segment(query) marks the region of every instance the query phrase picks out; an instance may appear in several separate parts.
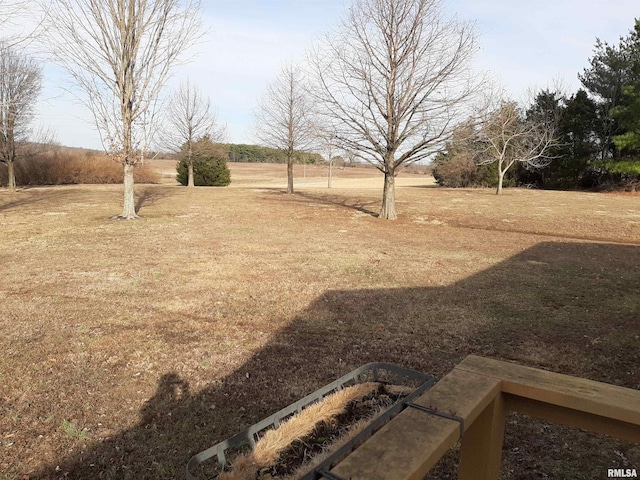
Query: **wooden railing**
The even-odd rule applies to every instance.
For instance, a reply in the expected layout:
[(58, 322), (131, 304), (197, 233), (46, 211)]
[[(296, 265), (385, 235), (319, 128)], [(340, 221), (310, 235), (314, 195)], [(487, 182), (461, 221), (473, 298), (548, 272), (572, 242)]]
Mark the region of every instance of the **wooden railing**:
[(420, 407), (407, 408), (329, 472), (340, 478), (355, 480), (420, 480), (455, 443), (461, 439), (458, 480), (497, 480), (499, 475), (506, 411), (515, 411), (554, 422), (604, 434), (620, 439), (640, 444), (640, 391), (475, 356), (469, 356), (433, 387), (414, 402)]

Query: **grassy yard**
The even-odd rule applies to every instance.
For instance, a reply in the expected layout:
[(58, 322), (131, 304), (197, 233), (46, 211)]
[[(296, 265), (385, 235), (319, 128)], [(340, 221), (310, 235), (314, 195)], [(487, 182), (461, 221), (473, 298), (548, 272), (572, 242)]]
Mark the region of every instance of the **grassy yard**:
[[(427, 175), (406, 174), (397, 181), (399, 221), (383, 222), (372, 215), (379, 207), (382, 181), (372, 169), (335, 170), (334, 188), (328, 191), (322, 167), (308, 167), (306, 179), (297, 170), (298, 194), (283, 195), (284, 166), (232, 165), (232, 187), (187, 189), (173, 185), (169, 166), (157, 163), (166, 183), (136, 188), (141, 221), (125, 222), (107, 220), (121, 208), (121, 186), (76, 186), (0, 191), (0, 479), (184, 479), (184, 466), (190, 457), (369, 360), (388, 361), (443, 376), (470, 352), (640, 390), (640, 196), (507, 189), (501, 198), (489, 190), (454, 190), (433, 188)], [(503, 479), (606, 478), (606, 467), (640, 467), (640, 448), (514, 415), (508, 419)], [(454, 478), (455, 451), (439, 467), (437, 478)]]

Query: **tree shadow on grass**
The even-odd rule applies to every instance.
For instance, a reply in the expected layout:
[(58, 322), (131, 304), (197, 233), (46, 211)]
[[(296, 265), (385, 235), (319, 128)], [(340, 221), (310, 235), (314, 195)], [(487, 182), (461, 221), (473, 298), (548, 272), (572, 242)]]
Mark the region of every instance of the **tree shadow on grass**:
[(295, 196), (306, 201), (312, 201), (320, 204), (346, 207), (374, 217), (379, 217), (379, 212), (373, 210), (379, 203), (379, 201), (366, 201), (356, 198), (351, 198), (340, 195), (333, 195), (329, 193), (313, 193), (306, 191), (302, 192), (298, 191)]
[(431, 184), (429, 185), (407, 185), (402, 188), (421, 189), (433, 189), (444, 188), (437, 184)]
[[(158, 380), (158, 392), (142, 407), (138, 424), (60, 462), (57, 474), (52, 464), (29, 478), (109, 479), (184, 478), (184, 468), (189, 458), (358, 366), (371, 361), (386, 361), (442, 376), (469, 354), (483, 355), (640, 389), (640, 356), (637, 341), (640, 331), (640, 247), (605, 244), (549, 243), (537, 245), (489, 269), (449, 286), (328, 291), (318, 298), (235, 372), (199, 392), (192, 392), (177, 373), (167, 373)], [(520, 438), (517, 432), (505, 442), (538, 446), (541, 451), (565, 448), (567, 439), (547, 430), (536, 439), (531, 431)], [(603, 447), (596, 440), (596, 459), (584, 464), (582, 450), (562, 450), (568, 462), (573, 458), (583, 468), (591, 468), (594, 475), (614, 454), (611, 446)], [(540, 466), (530, 465), (510, 451), (505, 451), (506, 462), (515, 462), (522, 473), (509, 478), (540, 478)], [(624, 453), (625, 447), (615, 444)]]
[(144, 207), (154, 205), (157, 201), (170, 195), (175, 192), (175, 189), (159, 186), (141, 187), (137, 188), (135, 204), (135, 210), (137, 214)]
[(39, 206), (77, 195), (77, 193), (72, 190), (62, 188), (50, 187), (44, 189), (36, 187), (19, 187), (15, 193), (5, 189), (0, 189), (0, 212), (9, 211), (13, 209), (22, 208), (26, 206)]

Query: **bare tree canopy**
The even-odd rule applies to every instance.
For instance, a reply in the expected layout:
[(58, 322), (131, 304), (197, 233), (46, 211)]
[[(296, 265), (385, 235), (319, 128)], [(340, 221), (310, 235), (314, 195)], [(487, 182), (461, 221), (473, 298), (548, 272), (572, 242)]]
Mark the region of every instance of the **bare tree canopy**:
[(125, 178), (123, 219), (136, 218), (133, 191), (133, 166), (141, 159), (137, 153), (146, 147), (159, 93), (180, 57), (201, 35), (200, 0), (52, 0), (47, 19), (48, 30), (53, 46), (54, 57), (66, 70), (83, 93), (81, 100), (91, 109), (105, 149), (124, 165)]
[(32, 3), (27, 0), (0, 0), (0, 24), (3, 28), (2, 38), (6, 46), (22, 44), (31, 40), (39, 33), (40, 19), (36, 18), (37, 14), (37, 9), (32, 9)]
[(17, 24), (16, 17), (20, 17), (26, 11), (27, 3), (26, 1), (14, 0), (15, 1), (5, 0), (0, 0), (0, 24), (4, 27), (10, 26), (14, 26)]
[[(26, 49), (42, 34), (42, 12), (37, 8), (33, 8), (33, 2), (26, 0), (0, 0), (0, 25), (2, 29), (0, 36), (0, 47), (4, 53), (13, 48), (15, 54), (27, 55)], [(51, 132), (46, 132), (46, 140), (52, 140)], [(36, 55), (33, 51), (28, 55)]]
[(318, 151), (326, 154), (326, 161), (328, 165), (327, 184), (327, 188), (332, 188), (332, 177), (335, 155), (338, 151), (336, 138), (336, 133), (332, 130), (330, 126), (322, 125), (317, 118), (314, 126), (314, 130), (313, 134), (315, 138), (316, 146)]
[(4, 21), (8, 21), (11, 17), (18, 13), (19, 13), (20, 9), (24, 8), (24, 1), (20, 1), (0, 0), (0, 20)]
[(308, 55), (316, 81), (314, 93), (322, 115), (330, 120), (342, 149), (354, 152), (361, 158), (375, 165), (385, 176), (381, 218), (396, 219), (394, 175), (404, 166), (429, 157), (443, 146), (457, 120), (463, 116), (461, 110), (476, 88), (469, 64), (476, 45), (475, 36), (471, 25), (443, 17), (440, 0), (355, 0), (337, 33), (326, 34), (321, 44)]
[(476, 154), (476, 161), (479, 165), (497, 163), (498, 169), (498, 185), (496, 193), (500, 194), (502, 190), (503, 180), (506, 173), (516, 162), (531, 168), (542, 168), (546, 166), (555, 158), (552, 153), (558, 145), (556, 137), (556, 123), (554, 118), (546, 118), (542, 116), (530, 115), (527, 119), (519, 108), (517, 103), (512, 101), (501, 101), (499, 105), (485, 114), (480, 125), (475, 146), (478, 150)]
[(21, 145), (28, 141), (36, 103), (42, 87), (42, 74), (41, 69), (35, 60), (19, 52), (15, 46), (8, 45), (0, 41), (0, 162), (6, 165), (8, 172), (8, 188), (14, 191), (16, 187), (14, 164), (19, 155)]
[(268, 86), (266, 91), (259, 103), (255, 116), (257, 138), (267, 146), (283, 151), (287, 160), (287, 194), (294, 194), (293, 175), (293, 163), (295, 151), (308, 149), (313, 143), (315, 138), (310, 111), (310, 103), (307, 98), (305, 81), (302, 70), (290, 63), (282, 67), (276, 79)]
[(223, 142), (227, 136), (227, 127), (218, 122), (217, 113), (212, 107), (209, 97), (204, 97), (200, 89), (193, 85), (188, 80), (181, 83), (179, 89), (172, 97), (167, 110), (165, 130), (163, 134), (162, 144), (172, 150), (179, 153), (186, 159), (188, 167), (188, 187), (194, 187), (193, 159), (197, 152), (195, 151), (200, 141), (206, 137), (213, 142)]

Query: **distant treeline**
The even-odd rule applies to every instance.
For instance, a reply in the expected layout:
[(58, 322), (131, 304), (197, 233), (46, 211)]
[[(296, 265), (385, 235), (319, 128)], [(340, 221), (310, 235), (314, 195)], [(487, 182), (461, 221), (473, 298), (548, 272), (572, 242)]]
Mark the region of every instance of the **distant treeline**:
[[(227, 144), (228, 154), (228, 161), (232, 162), (253, 163), (286, 163), (286, 159), (285, 155), (282, 151), (264, 146), (240, 144)], [(294, 154), (296, 163), (305, 163), (310, 164), (323, 163), (324, 159), (320, 154), (304, 152), (299, 151)]]
[[(267, 147), (257, 145), (235, 144), (219, 144), (226, 153), (228, 162), (253, 163), (286, 163), (285, 154), (279, 150)], [(104, 156), (103, 151), (70, 147), (56, 147), (56, 151), (72, 157), (84, 156), (88, 159), (97, 156)], [(321, 164), (326, 160), (319, 154), (300, 151), (296, 151), (294, 155), (296, 163)], [(145, 154), (145, 159), (151, 159), (158, 158), (179, 160), (179, 153), (173, 153), (149, 150)]]
[[(547, 89), (539, 92), (530, 108), (522, 114), (524, 118), (536, 121), (547, 119), (554, 124), (558, 143), (548, 154), (553, 160), (544, 168), (534, 169), (518, 164), (507, 173), (506, 184), (532, 186), (549, 189), (640, 190), (640, 20), (636, 20), (634, 27), (626, 37), (621, 37), (618, 45), (597, 41), (588, 67), (578, 76), (584, 88), (571, 95)], [(478, 165), (460, 148), (461, 143), (449, 142), (445, 150), (434, 161), (434, 176), (440, 185), (452, 187), (487, 186), (497, 184), (498, 174), (496, 165)]]

